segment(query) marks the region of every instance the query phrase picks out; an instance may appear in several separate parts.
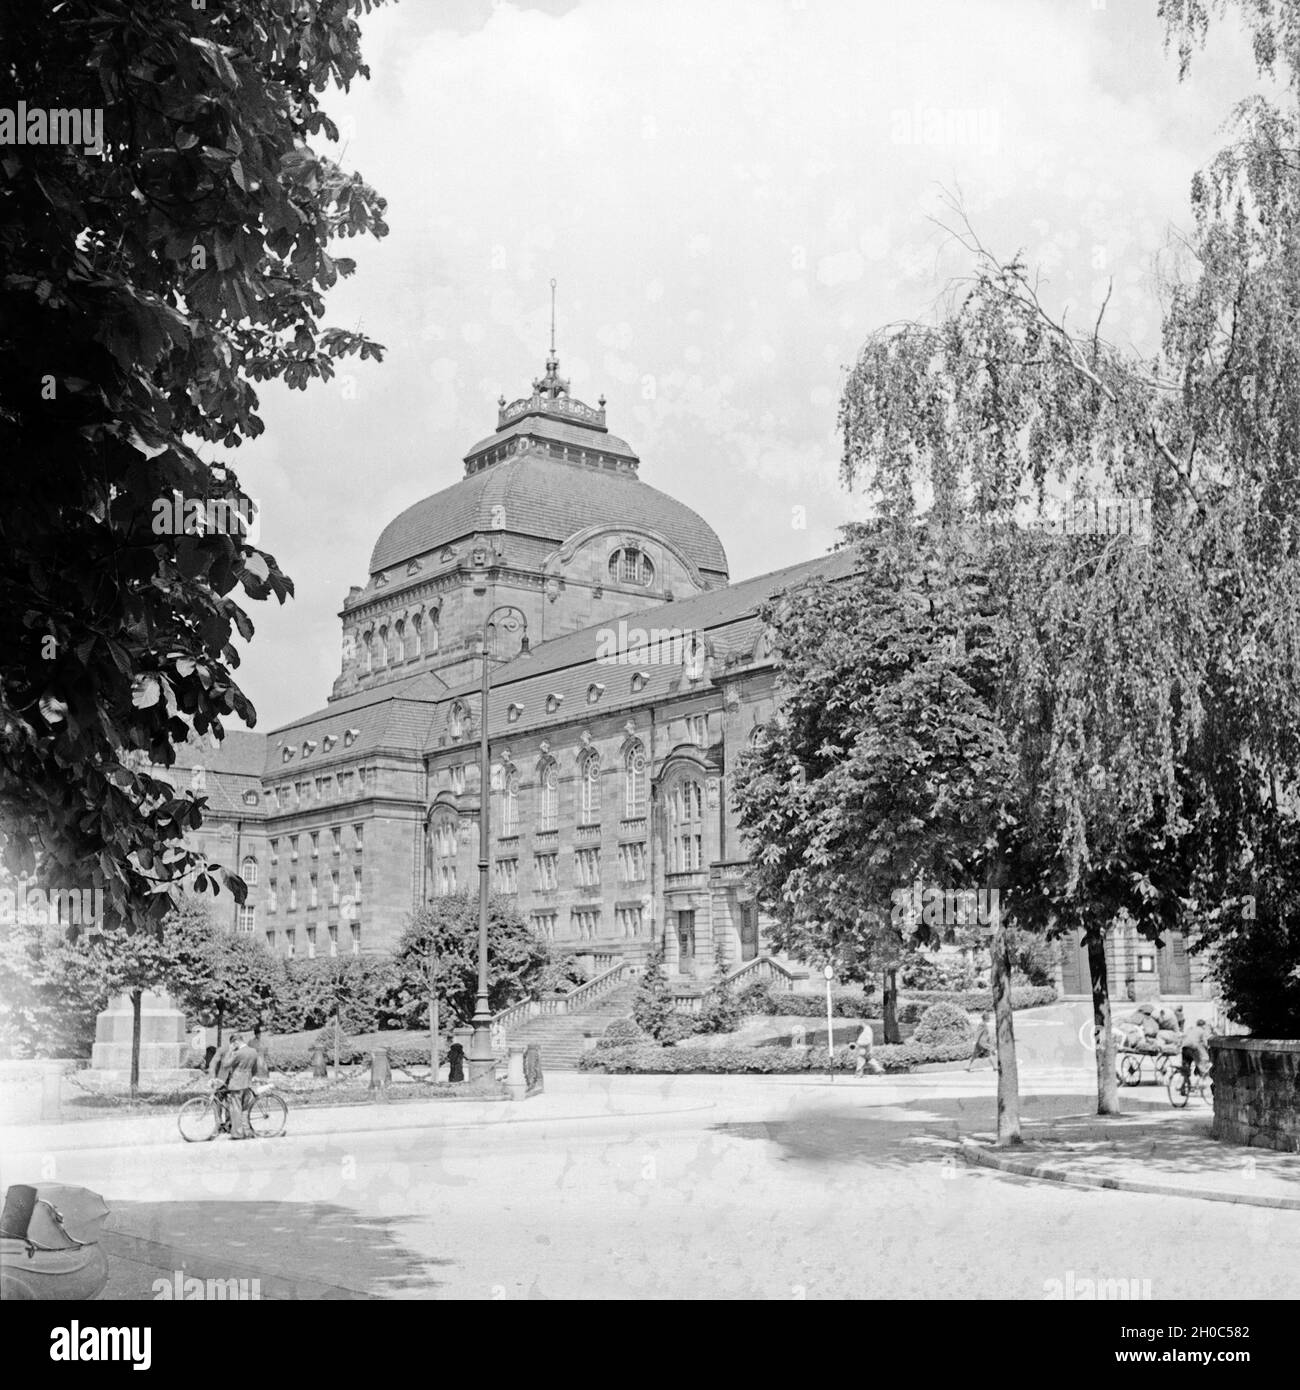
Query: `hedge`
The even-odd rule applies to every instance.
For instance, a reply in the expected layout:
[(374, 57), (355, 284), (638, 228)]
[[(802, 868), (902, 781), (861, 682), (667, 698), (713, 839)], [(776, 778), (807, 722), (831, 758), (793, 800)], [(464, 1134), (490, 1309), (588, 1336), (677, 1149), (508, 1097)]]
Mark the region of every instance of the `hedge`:
[[(806, 1017), (826, 1017), (825, 994), (772, 991), (766, 984), (758, 983), (737, 992), (736, 1001), (743, 1013), (764, 1015)], [(844, 1018), (865, 1018), (874, 1010), (878, 1015), (880, 1006), (878, 1001), (870, 999), (868, 992), (858, 989), (840, 989), (832, 992), (832, 1016)]]
[[(929, 1004), (941, 1002), (954, 1004), (969, 1013), (979, 1013), (993, 1010), (993, 1000), (991, 990), (955, 992), (908, 990), (898, 1007), (897, 1016), (900, 1022), (917, 1023)], [(1058, 996), (1053, 986), (1012, 986), (1010, 993), (1012, 1010), (1045, 1006), (1056, 1002)]]
[[(667, 1048), (643, 1044), (585, 1052), (579, 1060), (579, 1069), (615, 1073), (646, 1073), (679, 1074), (685, 1073), (766, 1074), (815, 1073), (828, 1070), (825, 1049), (760, 1047), (702, 1048), (677, 1045)], [(875, 1046), (872, 1054), (887, 1072), (905, 1072), (921, 1064), (962, 1060), (970, 1056), (970, 1044), (921, 1047), (910, 1043)], [(852, 1071), (856, 1064), (856, 1050), (842, 1045), (832, 1054), (835, 1071)]]
[[(427, 1068), (429, 1063), (429, 1044), (390, 1044), (367, 1041), (353, 1042), (344, 1037), (341, 1043), (338, 1064), (346, 1067), (368, 1065), (376, 1047), (383, 1046), (387, 1048), (390, 1067), (395, 1070), (416, 1067)], [(317, 1045), (313, 1038), (269, 1039), (266, 1054), (269, 1069), (274, 1072), (289, 1073), (307, 1070), (311, 1064), (311, 1055)], [(182, 1065), (198, 1068), (202, 1067), (202, 1056), (190, 1051)], [(324, 1045), (326, 1061), (329, 1066), (335, 1065), (333, 1041), (331, 1037)], [(445, 1042), (440, 1048), (440, 1065), (447, 1061), (447, 1046)]]

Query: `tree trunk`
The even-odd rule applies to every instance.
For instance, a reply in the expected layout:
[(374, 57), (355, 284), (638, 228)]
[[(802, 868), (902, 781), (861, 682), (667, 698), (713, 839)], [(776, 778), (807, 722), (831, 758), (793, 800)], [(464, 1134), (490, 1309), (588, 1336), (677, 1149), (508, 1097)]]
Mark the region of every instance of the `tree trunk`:
[(224, 999), (218, 1004), (217, 1013), (217, 1027), (216, 1046), (219, 1052), (222, 1044), (222, 1038), (224, 1014)]
[(895, 1044), (902, 1042), (897, 1020), (897, 973), (894, 968), (883, 971), (883, 1023), (884, 1043)]
[(991, 987), (993, 999), (998, 1073), (997, 1092), (997, 1147), (1002, 1148), (1022, 1144), (1019, 1112), (1018, 1073), (1011, 1002), (1011, 969), (1010, 944), (1000, 911), (994, 914), (990, 944)]
[(1115, 1058), (1115, 1042), (1112, 1028), (1104, 934), (1089, 927), (1086, 938), (1092, 991), (1098, 1102), (1097, 1113), (1101, 1115), (1120, 1114)]
[(341, 1006), (336, 1003), (334, 1026), (334, 1053), (335, 1081), (339, 1080), (341, 1076), (341, 1041), (340, 1037), (341, 1029)]
[(131, 998), (133, 1014), (132, 1029), (132, 1043), (130, 1073), (130, 1092), (132, 1099), (136, 1097), (139, 1086), (140, 1059), (142, 1028), (142, 989), (131, 990)]
[(439, 1031), (440, 1027), (439, 1006), (436, 992), (431, 991), (430, 1002), (430, 1057), (431, 1079), (435, 1084), (439, 1078)]

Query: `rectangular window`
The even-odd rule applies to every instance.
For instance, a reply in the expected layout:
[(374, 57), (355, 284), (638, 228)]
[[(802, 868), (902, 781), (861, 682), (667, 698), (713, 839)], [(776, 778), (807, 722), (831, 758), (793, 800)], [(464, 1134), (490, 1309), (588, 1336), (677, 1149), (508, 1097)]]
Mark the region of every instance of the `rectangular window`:
[(255, 924), (255, 907), (246, 904), (239, 907), (238, 915), (238, 930), (242, 933), (252, 934)]
[(351, 925), (351, 953), (355, 956), (360, 954), (361, 926), (360, 922), (353, 922)]
[(307, 953), (309, 958), (315, 958), (317, 951), (317, 927), (310, 925), (307, 929)]
[(640, 936), (643, 924), (643, 909), (639, 906), (621, 908), (617, 909), (617, 923), (620, 935), (626, 939), (634, 939)]
[(353, 880), (352, 895), (355, 901), (359, 903), (362, 897), (362, 871), (358, 868), (354, 868), (352, 876)]
[(266, 941), (268, 949), (274, 953), (276, 944), (276, 933), (273, 929), (266, 932)]
[(309, 907), (315, 909), (318, 905), (318, 883), (317, 874), (314, 872), (309, 875)]
[(338, 870), (333, 870), (330, 874), (330, 881), (331, 905), (338, 906), (340, 899), (340, 879)]
[(294, 835), (290, 837), (290, 858), (292, 862), (297, 862), (299, 857), (298, 835)]
[(589, 909), (574, 909), (571, 913), (571, 935), (581, 941), (587, 941), (594, 940), (599, 934), (599, 925), (600, 915), (598, 911)]
[(337, 924), (330, 924), (328, 927), (329, 945), (329, 955), (334, 958), (338, 953), (338, 929)]
[(319, 856), (319, 832), (312, 832), (310, 836), (311, 852), (311, 857), (316, 860)]
[(642, 843), (628, 843), (620, 846), (620, 866), (622, 881), (626, 883), (643, 881), (646, 877), (646, 846)]
[(558, 854), (554, 853), (534, 855), (536, 885), (539, 890), (552, 890), (558, 888), (558, 875), (557, 868)]
[(278, 905), (278, 880), (272, 877), (268, 882), (268, 895), (267, 904), (269, 913), (276, 913)]
[(588, 848), (575, 851), (575, 879), (579, 887), (600, 887), (600, 850), (596, 848)]
[(295, 956), (296, 952), (296, 930), (293, 928), (288, 928), (285, 933), (286, 943), (286, 956), (291, 958)]
[(514, 894), (518, 892), (518, 858), (507, 858), (495, 860), (494, 890), (499, 893), (506, 894)]
[(530, 918), (530, 924), (535, 935), (544, 940), (554, 941), (558, 915), (554, 912), (534, 912)]
[(340, 856), (342, 844), (341, 837), (341, 828), (336, 827), (331, 830), (332, 842), (332, 852), (334, 856)]
[(278, 846), (279, 842), (278, 838), (271, 838), (269, 842), (270, 858), (271, 863), (278, 863), (279, 856), (278, 851)]
[(466, 778), (465, 768), (462, 764), (449, 769), (450, 775), (450, 789), (457, 796), (464, 794)]
[(289, 900), (288, 911), (295, 911), (297, 907), (297, 877), (291, 876), (289, 882)]
[(353, 793), (354, 777), (354, 772), (348, 771), (339, 774), (340, 794), (341, 798), (346, 799), (350, 798)]
[(364, 846), (364, 824), (356, 824), (353, 826), (354, 836), (354, 846), (357, 851), (361, 851)]

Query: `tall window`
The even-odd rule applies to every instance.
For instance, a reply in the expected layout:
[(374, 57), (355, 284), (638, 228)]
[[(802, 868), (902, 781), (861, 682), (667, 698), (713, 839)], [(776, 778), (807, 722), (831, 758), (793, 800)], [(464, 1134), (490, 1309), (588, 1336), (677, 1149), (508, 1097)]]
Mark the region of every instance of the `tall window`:
[(251, 887), (258, 884), (258, 867), (257, 860), (252, 856), (245, 856), (241, 863), (241, 875), (246, 885)]
[(624, 813), (627, 818), (640, 818), (646, 814), (647, 774), (644, 746), (638, 741), (627, 750), (624, 761), (624, 784), (625, 798)]
[(278, 883), (276, 878), (273, 877), (269, 879), (267, 901), (268, 912), (273, 913), (277, 912), (278, 908)]
[(538, 890), (545, 891), (557, 889), (558, 883), (558, 856), (555, 852), (534, 855), (536, 886)]
[(580, 824), (589, 824), (599, 821), (601, 805), (601, 774), (599, 756), (593, 751), (589, 751), (584, 757), (580, 765), (581, 788), (580, 793)]
[(375, 666), (380, 669), (386, 664), (388, 648), (388, 630), (386, 626), (379, 629), (376, 635), (375, 650)]
[(641, 881), (646, 878), (646, 846), (642, 843), (631, 842), (620, 845), (620, 864), (622, 880), (624, 883)]
[(627, 939), (633, 939), (640, 936), (643, 928), (643, 909), (639, 906), (630, 906), (617, 909), (616, 915), (619, 934)]
[(631, 547), (626, 547), (613, 552), (609, 561), (609, 574), (614, 581), (645, 586), (653, 583), (654, 569), (648, 557), (641, 550)]
[(457, 824), (453, 818), (443, 815), (435, 822), (432, 831), (435, 860), (434, 891), (439, 896), (448, 896), (456, 891)]
[(402, 624), (400, 620), (389, 630), (387, 646), (387, 660), (390, 665), (398, 664), (402, 659)]
[(539, 830), (553, 830), (558, 828), (558, 777), (556, 763), (552, 760), (546, 760), (539, 769), (537, 817)]
[(255, 923), (255, 906), (245, 904), (240, 907), (238, 913), (238, 932), (250, 934), (254, 931)]
[(600, 867), (600, 848), (582, 848), (575, 851), (575, 880), (579, 887), (599, 887), (601, 882)]
[(309, 877), (309, 907), (315, 909), (318, 905), (318, 878), (316, 873), (312, 872)]
[(502, 768), (501, 812), (500, 817), (500, 835), (504, 837), (518, 835), (518, 807), (519, 777), (517, 771), (508, 765)]
[(399, 623), (399, 629), (402, 634), (402, 646), (405, 659), (411, 659), (419, 654), (418, 645), (418, 618), (411, 623)]
[(467, 724), (466, 707), (459, 701), (452, 706), (449, 716), (449, 733), (452, 738), (458, 739), (464, 736)]
[(686, 776), (675, 785), (669, 800), (669, 847), (671, 872), (691, 872), (701, 869), (703, 862), (703, 785), (697, 780)]

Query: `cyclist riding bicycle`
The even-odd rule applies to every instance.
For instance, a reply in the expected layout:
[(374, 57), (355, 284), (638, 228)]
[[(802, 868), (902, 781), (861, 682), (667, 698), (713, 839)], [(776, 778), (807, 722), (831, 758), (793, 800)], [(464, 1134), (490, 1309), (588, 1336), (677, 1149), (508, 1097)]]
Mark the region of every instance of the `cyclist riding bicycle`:
[(1204, 1018), (1198, 1018), (1194, 1026), (1183, 1033), (1181, 1050), (1182, 1056), (1182, 1064), (1180, 1069), (1184, 1090), (1191, 1087), (1191, 1071), (1194, 1063), (1199, 1075), (1209, 1077), (1211, 1069), (1211, 1061), (1207, 1044), (1210, 1034)]

